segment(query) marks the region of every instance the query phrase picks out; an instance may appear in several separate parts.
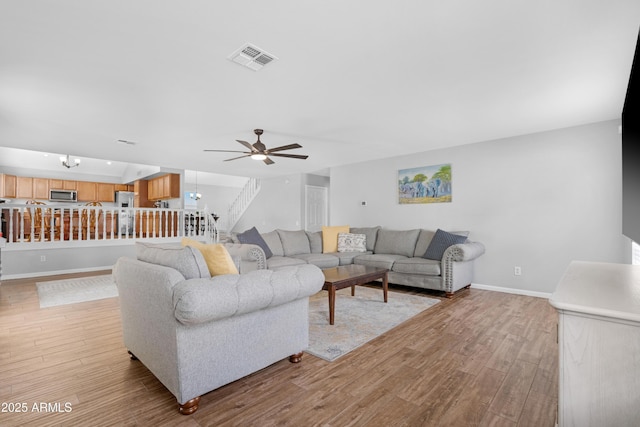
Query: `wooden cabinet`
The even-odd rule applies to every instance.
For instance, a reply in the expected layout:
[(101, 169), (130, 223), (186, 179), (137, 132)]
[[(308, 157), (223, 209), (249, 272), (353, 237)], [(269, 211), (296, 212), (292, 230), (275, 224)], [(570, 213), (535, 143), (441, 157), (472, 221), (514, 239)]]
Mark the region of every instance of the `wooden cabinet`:
[(176, 198), (180, 198), (180, 174), (169, 174), (162, 177), (163, 179), (163, 198), (168, 199)]
[(25, 177), (17, 176), (16, 179), (16, 198), (21, 199), (33, 199), (33, 178), (29, 177)]
[(45, 178), (33, 178), (33, 199), (45, 200), (49, 200), (49, 179)]
[(65, 180), (63, 182), (63, 189), (68, 190), (77, 190), (77, 181), (73, 181)]
[(640, 412), (637, 407), (640, 399), (640, 323), (640, 266), (619, 264), (581, 262), (573, 261), (548, 302), (558, 310), (559, 379), (558, 410), (558, 426), (640, 426)]
[(161, 200), (175, 198), (180, 198), (180, 174), (168, 174), (161, 177), (155, 178), (148, 180), (148, 200)]
[(97, 187), (95, 182), (77, 181), (77, 191), (78, 201), (84, 202), (97, 201)]
[(115, 184), (103, 183), (97, 183), (96, 185), (97, 197), (97, 201), (102, 202), (115, 202)]
[(4, 174), (0, 174), (0, 197), (12, 198), (16, 198), (16, 176)]
[(49, 179), (49, 189), (54, 190), (64, 189), (64, 180), (58, 179)]
[(130, 191), (129, 188), (130, 187), (126, 184), (115, 184), (114, 187), (114, 191), (118, 192), (121, 191)]

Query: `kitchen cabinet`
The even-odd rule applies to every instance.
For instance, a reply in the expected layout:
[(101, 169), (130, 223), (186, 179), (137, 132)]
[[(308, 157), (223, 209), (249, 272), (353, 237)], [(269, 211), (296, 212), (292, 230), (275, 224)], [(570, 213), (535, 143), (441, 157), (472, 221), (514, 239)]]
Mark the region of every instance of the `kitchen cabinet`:
[(121, 191), (132, 191), (130, 190), (129, 190), (129, 186), (126, 184), (115, 184), (114, 187), (114, 191), (118, 192)]
[(49, 179), (49, 189), (55, 190), (64, 189), (64, 180), (58, 179)]
[(16, 176), (12, 175), (4, 174), (0, 174), (0, 197), (12, 198), (16, 198)]
[(97, 201), (97, 187), (95, 182), (77, 181), (77, 191), (78, 201), (83, 202)]
[(18, 176), (16, 179), (16, 198), (21, 199), (33, 199), (33, 178), (27, 177)]
[(33, 178), (33, 199), (45, 200), (49, 200), (49, 179), (45, 178)]
[(568, 268), (548, 302), (558, 311), (559, 392), (558, 397), (558, 426), (594, 426), (640, 426), (640, 412), (637, 407), (640, 400), (640, 324), (640, 266), (632, 265), (573, 261)]
[(64, 180), (63, 183), (63, 189), (66, 190), (77, 190), (77, 181)]
[(103, 183), (97, 183), (96, 186), (97, 197), (97, 201), (102, 202), (115, 202), (115, 184)]
[(180, 198), (180, 174), (168, 174), (166, 175), (148, 180), (148, 200), (161, 200), (175, 198)]

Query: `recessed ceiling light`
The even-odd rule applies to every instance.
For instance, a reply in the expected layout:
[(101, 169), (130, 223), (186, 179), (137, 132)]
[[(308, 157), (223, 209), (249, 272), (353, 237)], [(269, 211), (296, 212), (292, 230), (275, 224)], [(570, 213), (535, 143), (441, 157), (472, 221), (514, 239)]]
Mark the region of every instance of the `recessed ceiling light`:
[(105, 162), (108, 164), (106, 165), (110, 165), (113, 163), (110, 161)]

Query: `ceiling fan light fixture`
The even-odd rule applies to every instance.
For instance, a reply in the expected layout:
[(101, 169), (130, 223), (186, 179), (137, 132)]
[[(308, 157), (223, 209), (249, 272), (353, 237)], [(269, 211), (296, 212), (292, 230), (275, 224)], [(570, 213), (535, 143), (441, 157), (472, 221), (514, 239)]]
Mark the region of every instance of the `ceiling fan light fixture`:
[(262, 154), (252, 154), (251, 157), (252, 159), (257, 160), (264, 160), (268, 157), (266, 155)]

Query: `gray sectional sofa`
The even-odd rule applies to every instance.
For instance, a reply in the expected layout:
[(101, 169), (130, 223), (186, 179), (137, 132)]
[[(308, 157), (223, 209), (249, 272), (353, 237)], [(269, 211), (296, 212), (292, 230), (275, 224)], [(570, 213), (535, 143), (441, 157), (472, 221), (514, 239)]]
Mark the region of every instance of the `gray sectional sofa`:
[(293, 362), (299, 361), (308, 344), (308, 321), (309, 296), (321, 291), (325, 278), (318, 267), (306, 264), (278, 271), (260, 270), (238, 275), (226, 275), (210, 277), (206, 262), (198, 249), (173, 245), (156, 245), (136, 243), (137, 259), (122, 257), (114, 265), (113, 274), (119, 293), (124, 343), (135, 361), (139, 359), (177, 399), (181, 413), (190, 414), (197, 410), (201, 395), (259, 370), (287, 357)]
[[(449, 297), (458, 290), (468, 286), (472, 283), (474, 271), (474, 260), (483, 254), (485, 250), (483, 243), (466, 240), (462, 243), (455, 244), (446, 248), (441, 259), (428, 259), (424, 256), (437, 232), (424, 229), (394, 230), (377, 227), (351, 227), (349, 233), (366, 235), (366, 252), (341, 252), (323, 253), (322, 232), (277, 230), (260, 234), (273, 255), (268, 258), (261, 246), (249, 244), (239, 244), (236, 235), (231, 236), (235, 243), (227, 244), (227, 248), (233, 256), (241, 258), (242, 270), (263, 269), (277, 270), (288, 266), (312, 264), (324, 269), (341, 265), (360, 264), (389, 269), (388, 279), (390, 283), (442, 291)], [(467, 232), (451, 232), (454, 234), (467, 236)]]

